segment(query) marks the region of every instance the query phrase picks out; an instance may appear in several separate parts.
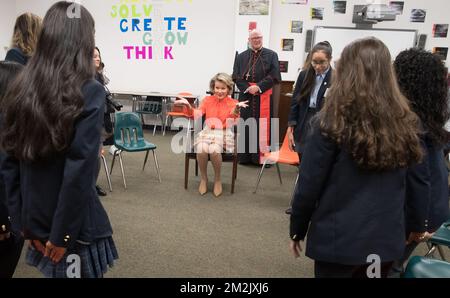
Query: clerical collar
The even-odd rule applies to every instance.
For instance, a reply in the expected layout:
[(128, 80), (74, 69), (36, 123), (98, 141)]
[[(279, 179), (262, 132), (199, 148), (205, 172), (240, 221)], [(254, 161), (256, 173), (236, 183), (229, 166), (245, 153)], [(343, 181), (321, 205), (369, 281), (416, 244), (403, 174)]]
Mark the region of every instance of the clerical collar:
[(252, 48), (251, 47), (252, 52), (257, 53), (261, 51), (263, 47), (260, 47), (260, 48), (256, 50)]

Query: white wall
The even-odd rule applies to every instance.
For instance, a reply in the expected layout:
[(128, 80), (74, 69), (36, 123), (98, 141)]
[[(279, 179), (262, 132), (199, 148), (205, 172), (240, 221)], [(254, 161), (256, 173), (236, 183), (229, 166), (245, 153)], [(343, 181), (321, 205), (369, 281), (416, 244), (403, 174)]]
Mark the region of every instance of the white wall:
[(0, 15), (0, 60), (3, 60), (5, 56), (7, 51), (6, 49), (10, 47), (14, 24), (16, 16), (16, 5), (14, 1), (8, 0), (0, 0), (0, 8), (1, 6)]
[[(178, 52), (176, 61), (170, 62), (158, 60), (148, 61), (128, 61), (123, 58), (122, 46), (126, 43), (139, 43), (143, 33), (123, 35), (118, 30), (118, 20), (110, 17), (111, 6), (126, 1), (116, 0), (84, 0), (80, 2), (90, 10), (96, 21), (96, 38), (107, 66), (106, 70), (111, 80), (111, 88), (117, 90), (150, 91), (170, 92), (187, 91), (202, 95), (207, 90), (209, 79), (217, 72), (222, 71), (231, 73), (234, 59), (235, 49), (239, 49), (239, 43), (245, 44), (247, 37), (244, 31), (252, 17), (238, 18), (238, 0), (171, 0), (134, 0), (138, 3), (172, 3), (163, 7), (162, 14), (184, 15), (188, 18), (189, 34), (188, 44)], [(353, 5), (367, 4), (368, 0), (347, 0), (347, 14), (334, 14), (332, 0), (311, 0), (305, 5), (281, 4), (281, 0), (272, 0), (270, 20), (261, 20), (258, 24), (270, 24), (270, 33), (264, 40), (264, 44), (278, 53), (280, 60), (289, 61), (289, 73), (282, 73), (283, 80), (296, 80), (298, 68), (303, 64), (306, 32), (318, 26), (356, 27), (352, 22)], [(418, 30), (418, 34), (427, 34), (426, 49), (430, 50), (434, 47), (450, 47), (450, 35), (446, 38), (432, 38), (432, 27), (434, 23), (449, 23), (450, 0), (405, 0), (403, 14), (398, 16), (396, 21), (376, 24), (373, 28), (410, 29)], [(19, 14), (28, 11), (44, 16), (45, 12), (57, 0), (0, 0), (1, 7), (0, 16), (0, 53), (4, 54), (3, 47), (9, 45), (15, 18)], [(427, 13), (425, 23), (413, 23), (409, 21), (410, 13), (413, 8), (425, 9)], [(295, 42), (293, 52), (281, 51), (281, 38), (293, 38)], [(324, 7), (324, 20), (311, 20), (310, 7)], [(290, 33), (290, 20), (303, 20), (303, 33)], [(388, 4), (388, 0), (378, 0), (374, 2)]]
[[(307, 5), (281, 4), (281, 1), (274, 1), (273, 6), (270, 47), (274, 50), (278, 52), (280, 60), (284, 60), (289, 61), (289, 72), (282, 75), (283, 80), (296, 80), (297, 76), (297, 69), (301, 67), (306, 56), (304, 52), (305, 44), (306, 30), (312, 30), (316, 26), (325, 26), (356, 27), (352, 22), (353, 6), (365, 4), (370, 1), (362, 0), (347, 0), (347, 7), (346, 14), (335, 14), (333, 10), (333, 1), (329, 0), (309, 0)], [(450, 7), (450, 1), (446, 0), (434, 0), (430, 1), (418, 0), (404, 0), (404, 5), (403, 14), (397, 16), (396, 21), (386, 22), (382, 22), (373, 26), (373, 28), (408, 29), (418, 30), (418, 34), (427, 34), (427, 39), (425, 49), (430, 50), (434, 47), (450, 47), (450, 31), (447, 38), (432, 38), (432, 28), (433, 24), (450, 24), (450, 19), (449, 15)], [(424, 23), (413, 23), (409, 21), (411, 9), (426, 9), (426, 18)], [(294, 52), (281, 51), (281, 38), (291, 38), (295, 39)], [(299, 34), (294, 33), (290, 33), (289, 26), (291, 20), (300, 20), (304, 22), (303, 33)], [(311, 20), (310, 13), (310, 7), (324, 7), (324, 15), (323, 20)], [(373, 3), (378, 3), (389, 4), (388, 0), (380, 0)], [(450, 52), (447, 59), (447, 67), (449, 64)]]

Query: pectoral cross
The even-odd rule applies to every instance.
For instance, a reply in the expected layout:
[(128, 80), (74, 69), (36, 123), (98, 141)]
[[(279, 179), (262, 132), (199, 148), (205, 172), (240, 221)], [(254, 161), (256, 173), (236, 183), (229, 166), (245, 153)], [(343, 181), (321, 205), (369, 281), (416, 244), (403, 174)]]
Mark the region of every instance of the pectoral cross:
[(249, 72), (245, 75), (247, 82), (248, 80), (250, 75)]

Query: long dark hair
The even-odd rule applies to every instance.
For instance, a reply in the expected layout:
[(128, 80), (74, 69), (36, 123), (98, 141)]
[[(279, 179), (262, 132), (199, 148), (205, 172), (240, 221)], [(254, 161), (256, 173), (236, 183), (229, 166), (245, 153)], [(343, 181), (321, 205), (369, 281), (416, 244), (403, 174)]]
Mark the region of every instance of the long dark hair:
[(3, 102), (3, 97), (5, 96), (6, 92), (13, 81), (17, 76), (22, 69), (23, 69), (23, 65), (20, 64), (15, 62), (5, 61), (1, 61), (0, 64), (0, 106), (2, 106)]
[(328, 41), (323, 41), (316, 44), (308, 55), (304, 66), (304, 70), (306, 73), (303, 82), (297, 82), (302, 84), (300, 94), (298, 100), (300, 102), (309, 98), (313, 89), (315, 85), (315, 79), (316, 75), (315, 70), (312, 66), (311, 63), (312, 56), (317, 52), (322, 52), (326, 54), (327, 59), (331, 61), (332, 55), (332, 47)]
[(405, 167), (421, 160), (423, 154), (421, 148), (419, 138), (419, 120), (417, 116), (410, 108), (407, 100), (402, 94), (398, 86), (391, 61), (391, 56), (388, 49), (378, 38), (364, 38), (356, 41), (345, 47), (337, 64), (334, 74), (333, 85), (330, 90), (327, 101), (319, 115), (321, 131), (350, 153), (355, 162), (362, 168), (373, 170), (387, 170)]
[(448, 94), (447, 70), (439, 56), (423, 50), (413, 48), (401, 52), (396, 58), (394, 65), (396, 72), (399, 85), (402, 92), (410, 101), (412, 108), (421, 120), (425, 130), (433, 142), (440, 145), (448, 142), (448, 133), (444, 127), (449, 118), (449, 114), (447, 98)]
[[(34, 161), (48, 157), (54, 153), (63, 151), (69, 146), (71, 141), (75, 122), (83, 110), (83, 99), (81, 88), (88, 80), (94, 78), (94, 66), (92, 55), (95, 46), (94, 37), (94, 20), (88, 11), (82, 6), (76, 3), (60, 1), (53, 5), (48, 11), (44, 19), (42, 32), (38, 41), (35, 53), (24, 70), (15, 82), (6, 96), (4, 109), (5, 119), (1, 142), (5, 151), (21, 160)], [(80, 16), (71, 18), (67, 14), (70, 5), (79, 6)]]

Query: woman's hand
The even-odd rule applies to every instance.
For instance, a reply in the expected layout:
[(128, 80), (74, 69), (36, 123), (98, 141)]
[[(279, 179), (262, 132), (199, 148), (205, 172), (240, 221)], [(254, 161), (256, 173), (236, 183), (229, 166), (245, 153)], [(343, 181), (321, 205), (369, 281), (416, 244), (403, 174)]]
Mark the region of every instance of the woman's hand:
[(0, 234), (0, 241), (5, 241), (10, 238), (10, 232), (2, 234)]
[(300, 252), (302, 252), (302, 248), (300, 242), (301, 241), (297, 241), (291, 240), (290, 244), (290, 248), (291, 252), (294, 256), (296, 258), (300, 257)]
[(291, 151), (295, 151), (295, 143), (293, 133), (293, 127), (288, 127), (287, 132), (286, 132), (288, 135), (288, 141), (289, 147)]
[(248, 106), (248, 99), (247, 101), (239, 102), (236, 104), (234, 109), (233, 112), (235, 115), (239, 114), (241, 108), (247, 108)]
[(236, 106), (238, 109), (243, 108), (247, 108), (248, 106), (248, 99), (247, 101), (239, 102), (236, 104)]
[(185, 98), (181, 97), (176, 97), (179, 99), (175, 100), (174, 105), (185, 105), (190, 107), (190, 105), (189, 101)]

